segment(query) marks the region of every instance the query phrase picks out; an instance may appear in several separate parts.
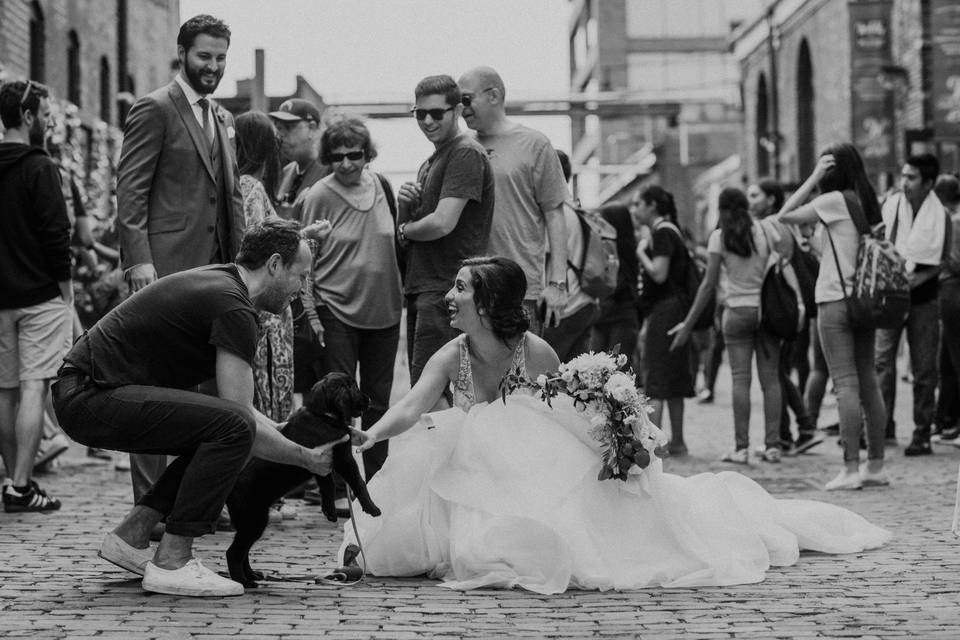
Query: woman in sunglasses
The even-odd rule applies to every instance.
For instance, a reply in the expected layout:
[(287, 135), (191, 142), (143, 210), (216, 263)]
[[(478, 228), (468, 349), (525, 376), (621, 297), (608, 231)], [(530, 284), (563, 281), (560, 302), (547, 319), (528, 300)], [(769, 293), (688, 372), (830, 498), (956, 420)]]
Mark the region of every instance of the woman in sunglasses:
[[(380, 418), (388, 407), (398, 343), (401, 312), (401, 285), (396, 253), (393, 196), (389, 182), (366, 167), (377, 155), (368, 129), (360, 119), (345, 117), (328, 124), (321, 137), (320, 161), (331, 168), (332, 173), (312, 186), (304, 198), (302, 223), (306, 226), (318, 221), (328, 221), (332, 229), (319, 248), (314, 262), (313, 291), (320, 328), (317, 366), (323, 373), (338, 371), (355, 377), (359, 365), (360, 390), (371, 399), (362, 419), (362, 428), (366, 429)], [(364, 453), (364, 463), (368, 480), (382, 465), (388, 451), (385, 442)]]

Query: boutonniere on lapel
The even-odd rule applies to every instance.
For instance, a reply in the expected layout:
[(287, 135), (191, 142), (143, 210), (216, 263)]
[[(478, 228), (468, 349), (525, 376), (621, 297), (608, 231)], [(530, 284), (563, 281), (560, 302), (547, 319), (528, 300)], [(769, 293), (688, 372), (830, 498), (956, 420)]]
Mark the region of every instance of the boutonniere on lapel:
[[(216, 117), (220, 122), (222, 124), (226, 124), (226, 112), (218, 105), (217, 105), (214, 112)], [(234, 139), (236, 134), (234, 126), (227, 126), (226, 129), (228, 139)]]

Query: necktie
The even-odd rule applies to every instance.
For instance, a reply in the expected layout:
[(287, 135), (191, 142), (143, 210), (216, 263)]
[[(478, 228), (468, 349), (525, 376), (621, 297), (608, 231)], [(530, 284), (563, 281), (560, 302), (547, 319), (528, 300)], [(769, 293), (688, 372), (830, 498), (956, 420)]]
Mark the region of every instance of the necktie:
[(214, 138), (214, 132), (209, 116), (209, 101), (205, 98), (200, 98), (196, 103), (202, 108), (203, 129), (209, 143), (212, 145)]

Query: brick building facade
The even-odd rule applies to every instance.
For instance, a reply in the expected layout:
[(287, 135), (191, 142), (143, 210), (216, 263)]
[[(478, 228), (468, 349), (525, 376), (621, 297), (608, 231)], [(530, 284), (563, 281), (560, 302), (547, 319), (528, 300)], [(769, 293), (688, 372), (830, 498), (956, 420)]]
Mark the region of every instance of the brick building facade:
[[(902, 163), (908, 154), (928, 150), (938, 154), (945, 170), (956, 171), (960, 168), (960, 132), (936, 119), (933, 106), (949, 99), (947, 83), (956, 84), (960, 96), (960, 60), (955, 81), (938, 79), (935, 68), (953, 64), (942, 53), (946, 48), (930, 17), (952, 12), (954, 20), (960, 17), (960, 4), (946, 0), (773, 0), (765, 13), (742, 26), (733, 37), (732, 48), (740, 63), (744, 101), (743, 173), (749, 180), (769, 174), (786, 183), (798, 183), (808, 176), (820, 151), (833, 142), (852, 141), (859, 148), (877, 188), (883, 190), (892, 185)], [(960, 54), (960, 27), (952, 45)]]
[(49, 86), (58, 100), (66, 100), (78, 106), (80, 120), (89, 126), (99, 120), (114, 125), (119, 124), (117, 95), (123, 91), (139, 96), (170, 81), (170, 61), (176, 58), (176, 37), (180, 24), (178, 0), (0, 0), (0, 71), (4, 79), (32, 78)]

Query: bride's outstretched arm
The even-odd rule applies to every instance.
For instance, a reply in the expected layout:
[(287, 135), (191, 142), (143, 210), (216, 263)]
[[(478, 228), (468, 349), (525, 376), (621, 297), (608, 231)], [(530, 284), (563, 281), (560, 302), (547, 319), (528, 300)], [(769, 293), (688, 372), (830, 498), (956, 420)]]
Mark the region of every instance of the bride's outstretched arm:
[(456, 372), (459, 355), (458, 346), (456, 340), (450, 341), (428, 360), (419, 379), (412, 389), (396, 404), (389, 409), (369, 430), (362, 432), (354, 432), (354, 443), (359, 445), (358, 450), (364, 451), (372, 447), (375, 443), (403, 433), (415, 424), (422, 414), (430, 410), (437, 402), (451, 380), (451, 370)]

